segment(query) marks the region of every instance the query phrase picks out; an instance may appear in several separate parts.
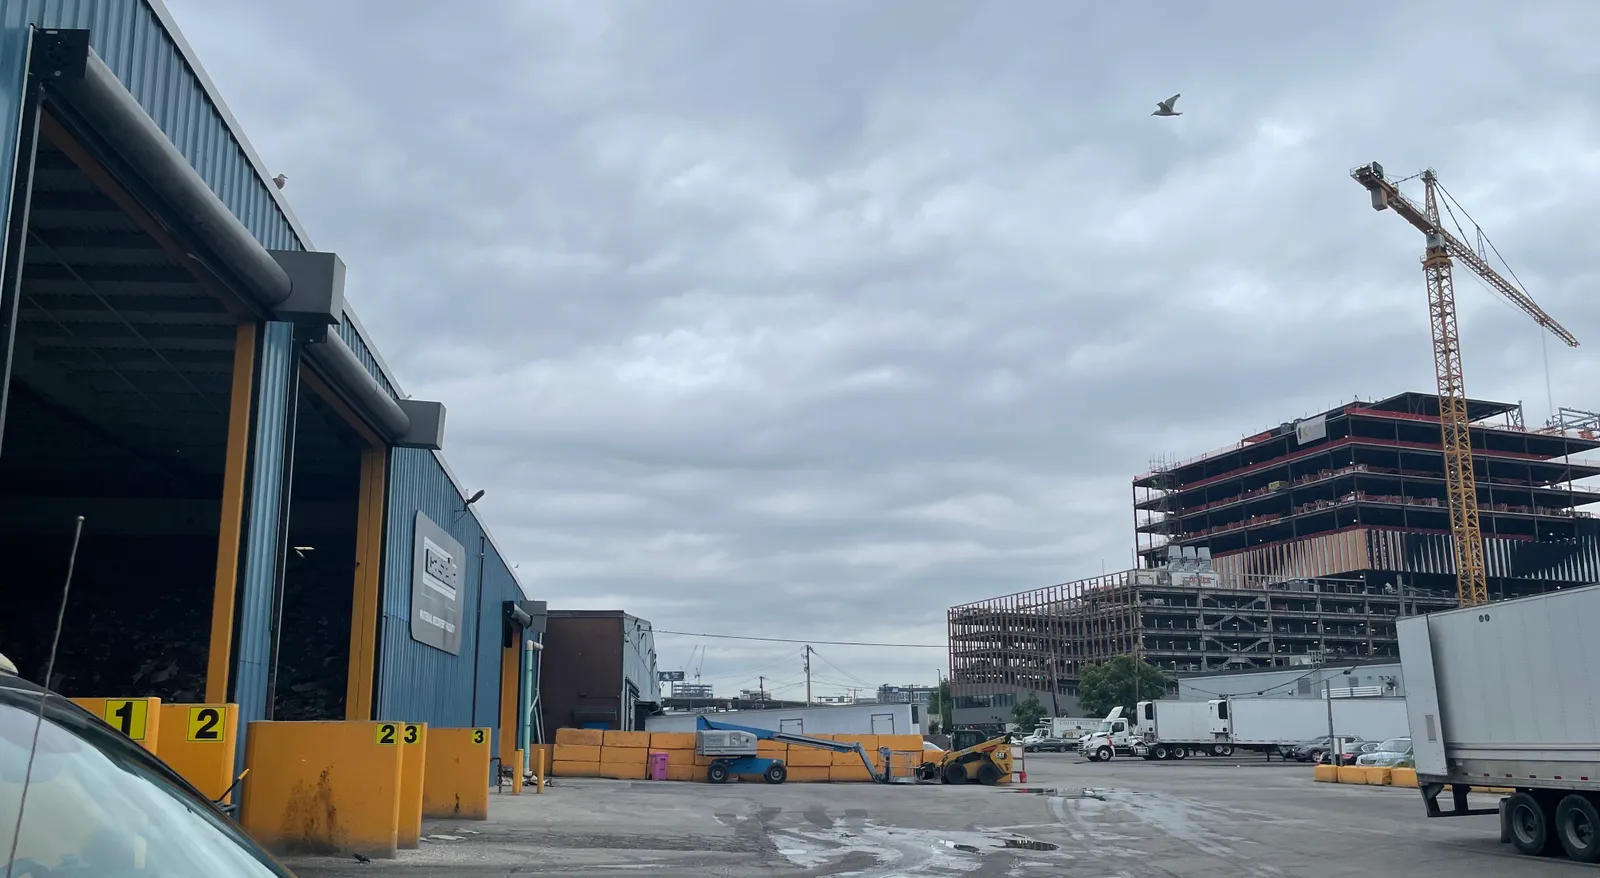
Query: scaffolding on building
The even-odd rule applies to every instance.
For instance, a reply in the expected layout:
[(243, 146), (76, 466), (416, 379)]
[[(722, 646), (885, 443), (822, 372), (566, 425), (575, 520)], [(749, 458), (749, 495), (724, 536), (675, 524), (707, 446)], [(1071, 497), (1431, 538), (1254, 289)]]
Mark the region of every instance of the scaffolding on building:
[(1118, 655), (1134, 655), (1172, 674), (1246, 668), (1283, 667), (1349, 658), (1372, 658), (1398, 655), (1393, 623), (1400, 617), (1450, 608), (1455, 602), (1450, 591), (1417, 589), (1400, 582), (1374, 585), (1359, 579), (1285, 579), (1215, 572), (1202, 551), (1175, 549), (1166, 568), (1134, 569), (951, 607), (948, 615), (952, 696), (960, 707), (1005, 707), (1030, 691), (1058, 712), (1063, 701), (1074, 696), (1083, 669)]

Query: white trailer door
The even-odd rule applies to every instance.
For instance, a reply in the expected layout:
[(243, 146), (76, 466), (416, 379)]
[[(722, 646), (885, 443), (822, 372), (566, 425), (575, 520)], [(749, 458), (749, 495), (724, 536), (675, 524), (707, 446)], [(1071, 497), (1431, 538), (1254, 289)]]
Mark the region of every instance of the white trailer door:
[(1396, 626), (1403, 673), (1406, 685), (1406, 703), (1416, 769), (1420, 774), (1443, 775), (1447, 772), (1443, 729), (1441, 723), (1430, 630), (1426, 615), (1399, 620)]

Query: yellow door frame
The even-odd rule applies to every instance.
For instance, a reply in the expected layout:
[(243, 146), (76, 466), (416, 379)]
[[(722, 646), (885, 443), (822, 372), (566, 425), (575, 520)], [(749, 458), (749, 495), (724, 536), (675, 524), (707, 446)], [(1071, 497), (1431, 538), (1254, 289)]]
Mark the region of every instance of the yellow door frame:
[(364, 721), (373, 719), (377, 636), (381, 602), (381, 577), (386, 501), (388, 446), (312, 368), (302, 362), (300, 366), (302, 384), (323, 399), (365, 442), (361, 457), (356, 536), (356, 567), (353, 588), (345, 719)]
[(247, 478), (257, 327), (254, 322), (240, 323), (236, 333), (222, 492), (217, 556), (210, 630), (205, 691), (205, 703), (227, 702), (234, 627), (234, 617)]
[[(521, 661), (523, 646), (521, 640), (523, 635), (519, 632), (517, 642), (502, 649), (500, 707), (499, 714), (500, 736), (499, 756), (504, 767), (514, 765), (520, 726), (518, 721), (519, 691), (522, 676)], [(522, 769), (519, 763), (515, 768), (516, 774), (520, 777)]]

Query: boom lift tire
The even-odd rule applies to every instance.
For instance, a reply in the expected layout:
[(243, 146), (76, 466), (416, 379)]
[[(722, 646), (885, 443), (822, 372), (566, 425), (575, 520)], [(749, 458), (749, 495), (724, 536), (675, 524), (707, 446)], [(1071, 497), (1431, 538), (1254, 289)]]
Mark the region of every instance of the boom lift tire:
[(1561, 846), (1572, 861), (1583, 863), (1594, 863), (1600, 860), (1600, 812), (1589, 798), (1581, 793), (1573, 793), (1562, 798), (1555, 810), (1555, 831)]
[(1003, 774), (1000, 768), (991, 762), (986, 761), (978, 767), (977, 778), (980, 784), (991, 786), (996, 785), (1000, 780)]
[(787, 773), (784, 763), (772, 763), (763, 774), (764, 781), (769, 784), (782, 784), (786, 781)]
[(715, 784), (725, 784), (729, 776), (729, 771), (727, 765), (721, 762), (714, 762), (707, 768), (707, 782)]

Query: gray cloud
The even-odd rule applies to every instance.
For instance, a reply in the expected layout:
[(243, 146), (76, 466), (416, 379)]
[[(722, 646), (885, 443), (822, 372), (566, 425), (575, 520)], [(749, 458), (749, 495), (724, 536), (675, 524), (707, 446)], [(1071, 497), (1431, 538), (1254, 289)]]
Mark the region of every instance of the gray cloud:
[[(1409, 3), (1311, 13), (1265, 2), (1147, 5), (1116, 14), (1059, 2), (476, 2), (443, 16), (436, 3), (167, 0), (317, 241), (350, 263), (351, 297), (408, 391), (450, 404), (450, 461), (468, 482), (494, 486), (482, 508), (519, 571), (558, 606), (623, 606), (673, 630), (939, 643), (946, 605), (1126, 567), (1131, 546), (1128, 480), (1161, 454), (1188, 456), (1340, 401), (1432, 386), (1419, 236), (1392, 215), (1372, 213), (1347, 168), (1374, 159), (1403, 174), (1430, 164), (1489, 231), (1538, 299), (1581, 338), (1600, 345), (1600, 312), (1584, 232), (1600, 192), (1590, 46), (1600, 12), (1582, 4)], [(1470, 393), (1528, 401), (1531, 419), (1545, 416), (1545, 350), (1533, 326), (1464, 276), (1458, 278)], [(707, 640), (704, 674), (729, 685), (768, 665), (785, 678), (798, 674), (798, 647)], [(869, 681), (930, 680), (940, 652), (827, 648), (849, 675)], [(1595, 357), (1549, 343), (1549, 382), (1556, 403), (1591, 408)], [(1150, 119), (1155, 100), (1181, 90), (1180, 119)], [(663, 663), (686, 662), (693, 641), (662, 637)]]

